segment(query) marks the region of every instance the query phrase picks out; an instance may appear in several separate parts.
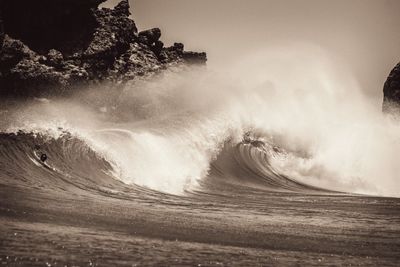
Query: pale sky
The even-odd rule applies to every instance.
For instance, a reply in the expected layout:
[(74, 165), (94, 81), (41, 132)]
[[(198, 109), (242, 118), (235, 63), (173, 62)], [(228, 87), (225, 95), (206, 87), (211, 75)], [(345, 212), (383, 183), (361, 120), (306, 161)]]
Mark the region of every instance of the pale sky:
[[(204, 51), (208, 54), (208, 66), (221, 66), (225, 64), (229, 64), (236, 55), (243, 55), (252, 50), (261, 49), (272, 45), (289, 44), (295, 42), (308, 42), (319, 46), (343, 63), (351, 70), (366, 94), (376, 98), (381, 98), (383, 84), (389, 72), (400, 59), (400, 0), (245, 0), (130, 0), (132, 16), (140, 30), (156, 27), (161, 28), (162, 32), (161, 40), (168, 45), (176, 41), (184, 43), (187, 50)], [(114, 6), (120, 0), (110, 0), (105, 6)]]

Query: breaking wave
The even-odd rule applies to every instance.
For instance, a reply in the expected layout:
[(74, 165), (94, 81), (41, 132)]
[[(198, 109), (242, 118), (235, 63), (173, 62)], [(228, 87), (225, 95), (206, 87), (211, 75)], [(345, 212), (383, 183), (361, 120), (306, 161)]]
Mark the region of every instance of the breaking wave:
[[(396, 162), (400, 155), (400, 127), (396, 121), (381, 114), (380, 107), (363, 95), (347, 70), (334, 68), (335, 62), (319, 49), (312, 47), (312, 56), (306, 56), (311, 47), (306, 46), (296, 49), (270, 49), (268, 53), (259, 53), (222, 72), (198, 68), (166, 72), (150, 79), (131, 82), (116, 90), (103, 85), (81, 91), (66, 99), (37, 99), (33, 101), (12, 101), (3, 105), (0, 114), (2, 120), (0, 142), (1, 183), (37, 187), (54, 190), (67, 190), (121, 194), (127, 190), (154, 190), (178, 195), (209, 190), (222, 185), (240, 187), (255, 187), (270, 191), (328, 193), (340, 192), (398, 196), (400, 166)], [(45, 164), (39, 160), (40, 153), (46, 153), (48, 159)]]

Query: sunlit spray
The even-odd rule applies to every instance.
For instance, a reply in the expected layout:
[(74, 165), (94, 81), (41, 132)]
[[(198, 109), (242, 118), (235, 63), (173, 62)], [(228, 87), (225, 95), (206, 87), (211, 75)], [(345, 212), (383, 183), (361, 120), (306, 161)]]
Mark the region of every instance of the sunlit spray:
[(269, 162), (275, 170), (295, 180), (327, 189), (348, 192), (398, 196), (400, 166), (396, 163), (400, 155), (400, 128), (396, 122), (381, 113), (381, 108), (376, 106), (363, 94), (351, 73), (337, 60), (318, 47), (310, 45), (298, 44), (289, 47), (270, 47), (239, 59), (237, 63), (221, 69), (198, 68), (166, 71), (149, 79), (131, 81), (121, 91), (106, 86), (80, 91), (75, 97), (59, 100), (37, 101), (9, 112), (14, 119), (4, 127), (11, 129), (31, 129), (61, 128), (77, 133), (113, 164), (117, 178), (128, 184), (135, 184), (170, 193), (181, 194), (198, 186), (200, 180), (207, 177), (212, 163), (227, 143), (233, 146), (242, 141), (243, 135), (249, 132), (283, 151), (271, 158)]

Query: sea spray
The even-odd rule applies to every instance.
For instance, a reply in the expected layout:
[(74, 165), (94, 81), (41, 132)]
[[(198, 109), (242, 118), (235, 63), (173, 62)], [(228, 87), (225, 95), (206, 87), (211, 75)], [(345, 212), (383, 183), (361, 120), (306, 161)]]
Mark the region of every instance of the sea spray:
[(272, 157), (269, 162), (276, 171), (303, 183), (338, 191), (387, 195), (397, 195), (399, 168), (396, 159), (400, 156), (399, 125), (394, 121), (385, 117), (361, 91), (358, 84), (346, 68), (319, 48), (309, 45), (300, 44), (292, 47), (269, 48), (244, 57), (235, 65), (226, 67), (223, 71), (200, 68), (187, 69), (180, 72), (166, 71), (148, 80), (129, 82), (121, 91), (103, 86), (78, 92), (75, 97), (48, 101), (37, 101), (10, 109), (8, 113), (17, 118), (7, 126), (15, 129), (40, 125), (40, 129), (59, 127), (79, 133), (93, 146), (114, 163), (118, 179), (129, 184), (135, 184), (170, 193), (181, 194), (198, 186), (198, 181), (206, 177), (212, 164), (228, 139), (233, 146), (241, 141), (244, 133), (251, 131), (261, 139), (267, 139), (272, 145), (286, 152)]

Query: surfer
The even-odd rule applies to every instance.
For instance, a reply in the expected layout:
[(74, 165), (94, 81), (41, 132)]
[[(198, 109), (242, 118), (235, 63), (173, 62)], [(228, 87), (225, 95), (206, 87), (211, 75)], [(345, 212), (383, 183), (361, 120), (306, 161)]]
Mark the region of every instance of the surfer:
[[(40, 158), (40, 160), (44, 163), (47, 159), (48, 158), (46, 154), (45, 153), (41, 153)], [(36, 144), (34, 147), (35, 150), (40, 150), (41, 147), (39, 147), (41, 146)]]
[(47, 160), (47, 155), (44, 153), (42, 153), (40, 157), (40, 159), (43, 163), (44, 162)]

